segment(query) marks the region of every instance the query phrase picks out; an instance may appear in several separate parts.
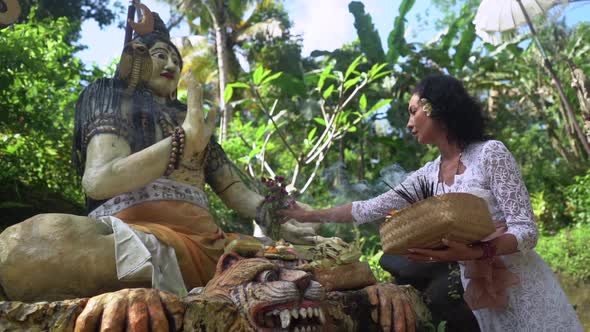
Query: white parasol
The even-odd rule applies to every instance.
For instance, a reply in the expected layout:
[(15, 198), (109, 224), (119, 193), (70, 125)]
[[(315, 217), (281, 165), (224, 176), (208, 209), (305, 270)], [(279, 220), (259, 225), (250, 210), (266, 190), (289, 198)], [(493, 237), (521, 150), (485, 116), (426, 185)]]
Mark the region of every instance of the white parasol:
[(479, 7), (473, 22), (475, 26), (477, 34), (484, 41), (496, 45), (509, 40), (517, 29), (527, 23), (534, 37), (536, 34), (530, 18), (532, 18), (543, 15), (549, 10), (559, 5), (563, 5), (567, 4), (567, 0), (483, 0)]

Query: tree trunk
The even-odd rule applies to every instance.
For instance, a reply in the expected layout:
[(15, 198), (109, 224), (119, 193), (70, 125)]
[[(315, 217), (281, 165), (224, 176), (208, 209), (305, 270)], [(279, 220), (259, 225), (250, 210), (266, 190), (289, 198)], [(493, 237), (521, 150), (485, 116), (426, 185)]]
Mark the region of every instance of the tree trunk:
[[(365, 135), (361, 134), (360, 136), (359, 143), (359, 158), (358, 163), (359, 161), (357, 176), (357, 180), (360, 181), (364, 180), (365, 172), (365, 167), (364, 169), (365, 161), (365, 147), (364, 143), (365, 139)], [(365, 132), (367, 131), (362, 131)]]
[(570, 61), (569, 65), (571, 70), (572, 80), (572, 85), (576, 91), (576, 95), (580, 104), (580, 107), (584, 124), (584, 132), (586, 136), (586, 140), (590, 143), (590, 90), (589, 92), (590, 85), (590, 81), (586, 77), (583, 71), (577, 67)]
[(227, 139), (227, 131), (232, 115), (232, 110), (230, 105), (226, 105), (224, 98), (226, 85), (228, 79), (227, 48), (227, 38), (225, 14), (225, 2), (217, 0), (211, 3), (203, 2), (213, 22), (215, 37), (219, 82), (219, 106), (221, 113), (221, 117), (219, 141), (221, 143)]
[(227, 132), (232, 116), (232, 109), (230, 105), (225, 103), (224, 97), (225, 93), (225, 87), (227, 83), (228, 74), (227, 61), (226, 39), (227, 39), (225, 28), (222, 22), (218, 21), (215, 25), (216, 46), (217, 54), (217, 60), (219, 76), (219, 105), (221, 112), (220, 137), (219, 138), (220, 143), (227, 139)]

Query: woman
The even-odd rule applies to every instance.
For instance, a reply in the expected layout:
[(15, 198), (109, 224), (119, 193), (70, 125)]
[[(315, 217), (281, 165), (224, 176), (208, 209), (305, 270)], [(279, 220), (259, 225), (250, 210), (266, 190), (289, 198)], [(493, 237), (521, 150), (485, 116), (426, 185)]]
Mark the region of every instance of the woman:
[[(442, 239), (448, 248), (442, 250), (410, 249), (407, 257), (413, 260), (426, 262), (441, 261), (456, 261), (461, 262), (462, 282), (466, 292), (465, 296), (477, 319), (482, 331), (583, 331), (574, 311), (551, 271), (533, 249), (537, 240), (538, 233), (529, 196), (514, 158), (500, 141), (486, 140), (484, 133), (484, 119), (477, 103), (466, 91), (460, 81), (450, 76), (441, 75), (424, 78), (415, 88), (408, 107), (409, 119), (407, 126), (419, 143), (436, 145), (441, 155), (413, 173), (401, 184), (410, 189), (420, 176), (431, 182), (439, 183), (438, 192), (467, 192), (486, 199), (494, 220), (501, 220), (496, 237), (480, 245), (466, 245)], [(391, 189), (380, 196), (364, 201), (357, 201), (330, 209), (306, 211), (296, 206), (288, 210), (282, 210), (282, 215), (303, 222), (338, 222), (359, 224), (381, 220), (390, 210), (404, 208), (408, 203)], [(469, 287), (470, 282), (477, 287), (480, 281), (475, 276), (477, 272), (486, 271), (491, 273), (491, 269), (477, 263), (483, 258), (501, 270), (504, 266), (503, 276), (508, 277), (508, 282), (499, 292), (488, 297), (478, 297), (476, 287)]]

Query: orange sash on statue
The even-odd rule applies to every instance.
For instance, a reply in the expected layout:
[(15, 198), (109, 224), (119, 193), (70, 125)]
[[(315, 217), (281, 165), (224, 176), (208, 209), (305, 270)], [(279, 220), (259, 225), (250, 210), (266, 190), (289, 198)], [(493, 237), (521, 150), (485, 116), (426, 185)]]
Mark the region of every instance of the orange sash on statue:
[(225, 234), (216, 224), (211, 215), (206, 209), (190, 203), (181, 201), (148, 201), (128, 208), (114, 215), (135, 229), (143, 232), (152, 234), (165, 244), (172, 246), (175, 250), (177, 258), (184, 281), (188, 289), (204, 286), (213, 277), (218, 259), (223, 253), (225, 244), (237, 236), (233, 234)]

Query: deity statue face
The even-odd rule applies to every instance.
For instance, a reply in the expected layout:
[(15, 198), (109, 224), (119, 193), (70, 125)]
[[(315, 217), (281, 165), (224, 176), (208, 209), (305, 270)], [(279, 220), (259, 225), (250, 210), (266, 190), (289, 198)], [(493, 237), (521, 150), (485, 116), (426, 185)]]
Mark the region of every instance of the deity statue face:
[(149, 53), (152, 59), (153, 67), (151, 76), (147, 84), (148, 88), (156, 95), (162, 97), (170, 97), (177, 88), (178, 83), (180, 76), (180, 66), (181, 60), (175, 49), (170, 45), (162, 41), (158, 41), (149, 49)]
[[(326, 298), (325, 289), (317, 282), (311, 279), (311, 275), (305, 271), (283, 267), (278, 263), (261, 257), (245, 258), (232, 253), (224, 254), (219, 260), (215, 275), (205, 287), (202, 296), (215, 298), (219, 302), (227, 302), (226, 307), (235, 307), (239, 309), (242, 315), (256, 331), (268, 332), (277, 330), (282, 327), (281, 331), (320, 331), (327, 320), (321, 305)], [(239, 326), (237, 321), (232, 322), (225, 320), (226, 326)]]

